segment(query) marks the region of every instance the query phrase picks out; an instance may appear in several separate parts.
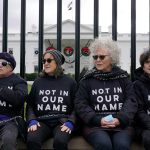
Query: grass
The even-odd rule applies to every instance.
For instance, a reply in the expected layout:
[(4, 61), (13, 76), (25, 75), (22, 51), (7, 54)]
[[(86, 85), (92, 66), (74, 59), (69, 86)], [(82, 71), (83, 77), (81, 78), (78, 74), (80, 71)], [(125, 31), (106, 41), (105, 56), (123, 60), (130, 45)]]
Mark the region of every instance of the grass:
[(29, 83), (28, 85), (28, 93), (29, 93), (31, 89), (31, 85)]
[[(24, 118), (26, 121), (26, 107), (27, 103), (25, 101), (24, 106)], [(32, 85), (28, 84), (28, 95), (31, 89)]]

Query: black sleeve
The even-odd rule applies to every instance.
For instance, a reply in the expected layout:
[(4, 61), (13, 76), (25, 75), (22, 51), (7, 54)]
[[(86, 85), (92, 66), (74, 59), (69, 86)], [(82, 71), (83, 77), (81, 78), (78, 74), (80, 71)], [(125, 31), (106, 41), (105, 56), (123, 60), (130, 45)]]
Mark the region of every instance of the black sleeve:
[(142, 89), (142, 86), (136, 82), (134, 84), (135, 94), (136, 92), (136, 97), (138, 101), (138, 110), (136, 116), (136, 120), (140, 125), (141, 123), (143, 128), (144, 127), (146, 129), (150, 130), (150, 117), (147, 112), (148, 104), (146, 104), (144, 98), (145, 96), (143, 92), (144, 91), (148, 90), (146, 89)]
[(99, 124), (100, 126), (100, 123), (99, 118), (97, 118), (94, 110), (90, 107), (89, 102), (89, 96), (88, 91), (89, 93), (88, 86), (85, 80), (84, 80), (80, 82), (79, 88), (76, 94), (75, 103), (75, 109), (80, 118), (87, 124)]
[(35, 97), (34, 97), (36, 92), (35, 83), (33, 83), (32, 87), (27, 99), (26, 113), (26, 117), (27, 121), (34, 119), (36, 119), (36, 116), (33, 109), (34, 105)]
[(76, 117), (74, 109), (74, 106), (75, 94), (77, 90), (77, 83), (74, 81), (71, 87), (71, 95), (70, 99), (71, 97), (70, 101), (71, 99), (71, 104), (72, 106), (71, 107), (72, 111), (70, 116), (69, 116), (68, 120), (74, 123), (75, 125), (76, 121)]
[(138, 104), (136, 98), (134, 89), (133, 87), (133, 83), (129, 80), (131, 79), (125, 78), (127, 79), (120, 81), (122, 82), (121, 85), (124, 86), (123, 89), (124, 98), (125, 100), (123, 105), (117, 116), (118, 119), (120, 120), (121, 126), (125, 126), (124, 127), (130, 124), (132, 121), (133, 120), (138, 108)]
[(26, 97), (28, 93), (27, 88), (27, 83), (26, 81), (22, 79), (17, 79), (19, 80), (15, 81), (13, 88), (13, 90), (11, 89), (6, 88), (8, 87), (4, 87), (0, 89), (0, 97), (5, 100), (5, 101), (9, 103), (13, 106), (16, 107), (20, 105), (23, 105)]

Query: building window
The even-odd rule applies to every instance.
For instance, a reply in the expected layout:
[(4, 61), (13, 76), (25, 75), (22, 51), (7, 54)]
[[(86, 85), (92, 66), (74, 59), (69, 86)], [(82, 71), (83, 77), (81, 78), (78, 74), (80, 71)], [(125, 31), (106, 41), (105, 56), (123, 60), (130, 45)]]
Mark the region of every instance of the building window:
[(8, 48), (8, 53), (12, 55), (13, 55), (13, 48)]
[(37, 56), (38, 54), (39, 53), (38, 48), (34, 48), (34, 56)]

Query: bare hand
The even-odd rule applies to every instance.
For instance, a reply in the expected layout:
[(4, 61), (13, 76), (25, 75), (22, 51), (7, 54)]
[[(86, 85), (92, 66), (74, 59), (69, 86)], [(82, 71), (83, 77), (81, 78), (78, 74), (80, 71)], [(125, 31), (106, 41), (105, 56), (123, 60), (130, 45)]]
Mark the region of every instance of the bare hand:
[(112, 128), (116, 127), (114, 123), (112, 122), (114, 121), (109, 122), (111, 121), (106, 121), (105, 118), (102, 118), (101, 121), (101, 127), (106, 128)]
[(116, 125), (114, 126), (119, 126), (120, 124), (120, 123), (119, 119), (115, 118), (114, 118), (112, 122), (112, 124)]
[(63, 124), (61, 127), (60, 125), (61, 129), (62, 132), (66, 132), (70, 134), (71, 134), (71, 129), (66, 126)]

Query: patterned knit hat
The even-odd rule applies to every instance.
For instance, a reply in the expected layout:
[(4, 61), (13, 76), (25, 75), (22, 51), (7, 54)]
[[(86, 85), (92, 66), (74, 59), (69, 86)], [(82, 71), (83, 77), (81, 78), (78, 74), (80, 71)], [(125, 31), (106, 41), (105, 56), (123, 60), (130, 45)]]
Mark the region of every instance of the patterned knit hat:
[(16, 66), (16, 62), (13, 56), (13, 55), (10, 54), (6, 52), (1, 52), (0, 55), (0, 59), (3, 59), (9, 62), (10, 62), (12, 69), (14, 70)]
[(46, 56), (44, 55), (48, 53), (52, 55), (53, 55), (54, 58), (58, 66), (62, 66), (60, 65), (64, 64), (65, 60), (65, 58), (61, 53), (60, 51), (56, 50), (49, 50), (45, 52), (43, 56)]

